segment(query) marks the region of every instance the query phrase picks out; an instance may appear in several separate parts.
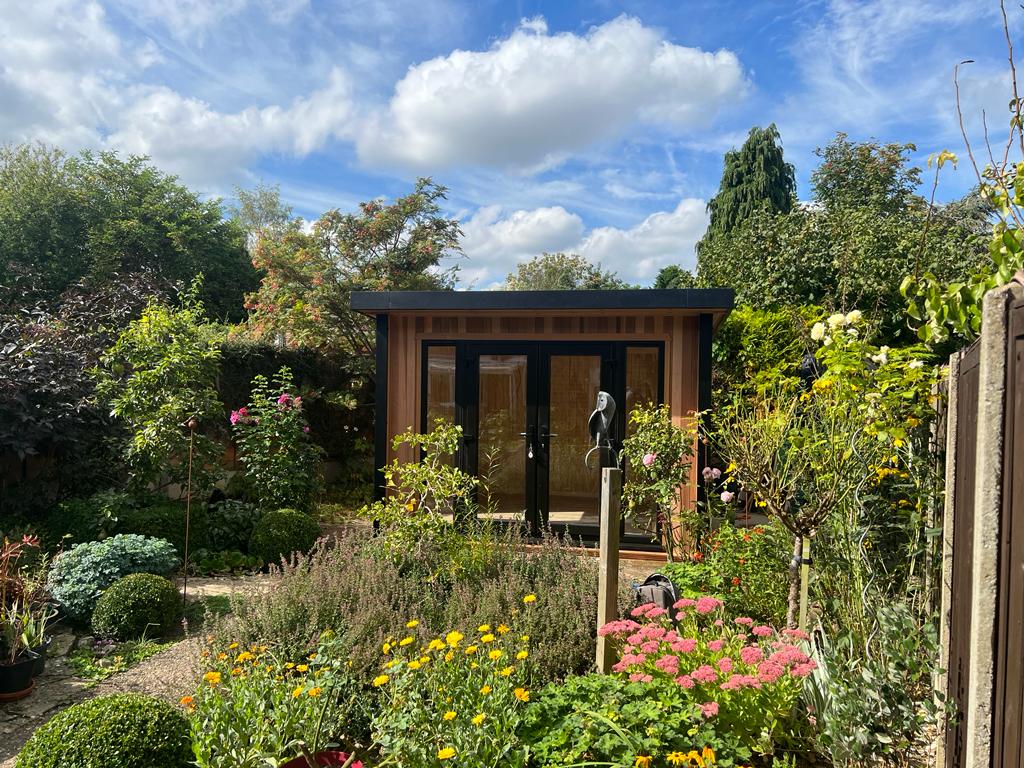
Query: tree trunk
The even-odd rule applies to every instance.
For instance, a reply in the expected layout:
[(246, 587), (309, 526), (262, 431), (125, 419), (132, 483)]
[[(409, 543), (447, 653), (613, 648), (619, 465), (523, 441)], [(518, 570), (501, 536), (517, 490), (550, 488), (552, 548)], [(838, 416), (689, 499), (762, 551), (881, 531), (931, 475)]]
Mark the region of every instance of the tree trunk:
[(800, 583), (800, 567), (802, 556), (802, 536), (794, 535), (793, 557), (789, 567), (789, 588), (787, 618), (787, 627), (796, 629), (799, 607)]

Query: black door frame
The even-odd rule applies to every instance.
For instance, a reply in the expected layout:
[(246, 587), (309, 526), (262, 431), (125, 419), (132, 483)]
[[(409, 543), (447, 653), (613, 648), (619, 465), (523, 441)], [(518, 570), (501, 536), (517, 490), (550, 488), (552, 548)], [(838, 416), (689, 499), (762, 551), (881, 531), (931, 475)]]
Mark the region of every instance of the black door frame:
[[(463, 429), (463, 441), (456, 458), (458, 466), (473, 476), (478, 475), (479, 356), (483, 354), (526, 356), (527, 360), (526, 424), (522, 427), (526, 434), (522, 450), (528, 453), (532, 443), (535, 457), (528, 465), (525, 492), (526, 514), (530, 535), (538, 536), (547, 524), (548, 511), (550, 426), (550, 361), (552, 356), (599, 356), (601, 360), (601, 389), (612, 394), (618, 406), (615, 418), (615, 444), (619, 447), (626, 431), (625, 399), (627, 378), (626, 364), (628, 348), (656, 348), (658, 352), (657, 398), (664, 403), (665, 345), (663, 341), (629, 340), (465, 340), (432, 339), (421, 342), (421, 429), (427, 429), (428, 348), (433, 347), (455, 347), (455, 402), (456, 424)], [(557, 525), (553, 530), (592, 543), (597, 541), (599, 531), (596, 526)], [(636, 548), (660, 549), (660, 544), (652, 541), (649, 535), (626, 534), (624, 519), (620, 526), (620, 541)], [(602, 452), (602, 465), (610, 465), (606, 453)]]

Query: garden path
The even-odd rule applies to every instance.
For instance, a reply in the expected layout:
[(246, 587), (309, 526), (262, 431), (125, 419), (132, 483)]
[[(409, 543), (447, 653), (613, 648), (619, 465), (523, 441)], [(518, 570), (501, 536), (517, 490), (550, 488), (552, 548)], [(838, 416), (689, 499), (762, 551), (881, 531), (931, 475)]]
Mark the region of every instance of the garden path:
[[(192, 688), (198, 650), (195, 638), (178, 641), (146, 660), (97, 684), (75, 676), (67, 657), (75, 647), (77, 638), (70, 632), (61, 632), (55, 636), (49, 652), (45, 671), (36, 681), (36, 688), (30, 696), (17, 702), (0, 704), (0, 768), (13, 768), (17, 754), (33, 732), (61, 710), (76, 703), (97, 696), (126, 692), (144, 693), (176, 702)], [(189, 599), (230, 594), (255, 588), (267, 578), (262, 576), (245, 578), (194, 578), (189, 580)]]

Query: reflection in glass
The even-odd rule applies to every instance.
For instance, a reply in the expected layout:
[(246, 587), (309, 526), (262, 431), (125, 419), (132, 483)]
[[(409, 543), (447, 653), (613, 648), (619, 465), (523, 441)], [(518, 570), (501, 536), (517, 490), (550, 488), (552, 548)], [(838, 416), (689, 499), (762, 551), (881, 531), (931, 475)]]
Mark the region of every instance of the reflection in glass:
[(438, 418), (451, 423), (455, 423), (455, 374), (456, 370), (454, 346), (429, 346), (427, 350), (427, 402), (425, 431), (429, 431)]
[[(659, 349), (655, 347), (629, 347), (626, 354), (626, 437), (630, 436), (632, 431), (628, 415), (638, 406), (658, 402)], [(625, 524), (626, 534), (637, 534), (651, 536), (655, 536), (655, 524), (653, 518), (649, 520), (642, 513), (639, 517), (627, 518)], [(630, 468), (626, 467), (627, 476)]]
[(549, 509), (548, 520), (551, 525), (561, 524), (597, 526), (599, 522), (601, 463), (597, 451), (592, 455), (589, 468), (584, 461), (591, 444), (588, 423), (589, 416), (594, 409), (601, 382), (601, 357), (597, 355), (552, 355), (550, 359), (550, 438), (548, 451), (549, 471)]
[(494, 520), (524, 521), (526, 513), (526, 442), (520, 434), (526, 431), (527, 404), (527, 355), (479, 355), (479, 444), (478, 461), (480, 517)]

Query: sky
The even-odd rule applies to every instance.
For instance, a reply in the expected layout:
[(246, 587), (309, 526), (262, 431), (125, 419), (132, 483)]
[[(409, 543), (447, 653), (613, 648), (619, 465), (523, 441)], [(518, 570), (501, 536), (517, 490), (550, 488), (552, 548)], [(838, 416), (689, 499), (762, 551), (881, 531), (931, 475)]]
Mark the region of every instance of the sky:
[[(915, 143), (914, 162), (924, 168), (929, 155), (946, 148), (962, 157), (958, 168), (943, 168), (936, 199), (947, 201), (966, 194), (976, 181), (960, 135), (952, 68), (961, 60), (960, 87), (965, 124), (980, 163), (985, 161), (983, 111), (994, 143), (1006, 135), (1010, 82), (999, 5), (991, 0), (694, 0), (597, 0), (12, 0), (0, 0), (0, 144), (39, 140), (71, 151), (98, 149), (145, 155), (201, 194), (231, 200), (236, 186), (279, 185), (283, 200), (309, 221), (330, 209), (353, 210), (359, 201), (403, 195), (423, 175), (449, 188), (445, 213), (462, 222), (464, 256), (458, 259), (461, 288), (494, 288), (521, 261), (547, 251), (574, 251), (629, 281), (648, 286), (665, 264), (695, 265), (694, 245), (707, 226), (706, 202), (718, 189), (724, 152), (741, 145), (750, 126), (777, 123), (787, 159), (796, 166), (799, 197), (808, 200), (816, 150), (842, 131), (854, 139)], [(1012, 35), (1024, 32), (1024, 12), (1014, 3), (1008, 10)]]

